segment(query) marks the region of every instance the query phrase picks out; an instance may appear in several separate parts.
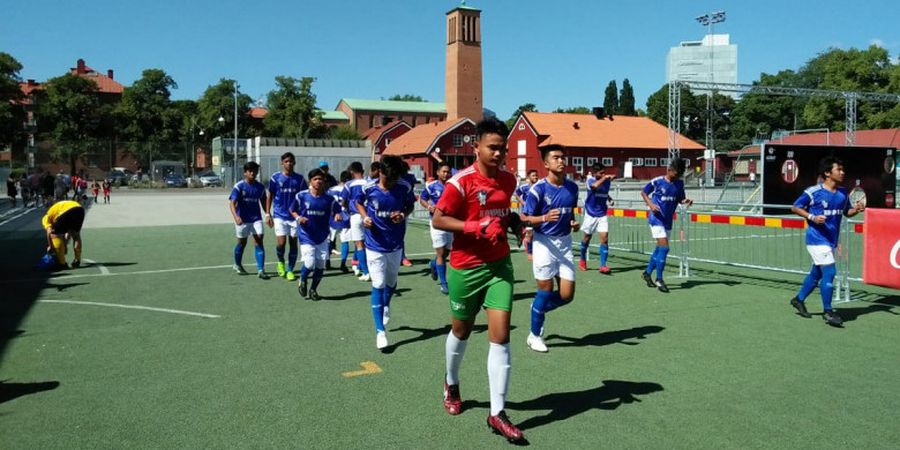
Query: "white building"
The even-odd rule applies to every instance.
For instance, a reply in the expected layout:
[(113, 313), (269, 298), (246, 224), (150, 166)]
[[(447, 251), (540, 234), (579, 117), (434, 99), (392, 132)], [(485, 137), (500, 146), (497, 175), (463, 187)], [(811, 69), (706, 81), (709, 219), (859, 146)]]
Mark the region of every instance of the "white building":
[(667, 57), (667, 82), (675, 80), (729, 83), (737, 83), (737, 58), (738, 50), (737, 45), (729, 43), (730, 38), (729, 34), (706, 35), (701, 41), (683, 41), (676, 47), (671, 48)]

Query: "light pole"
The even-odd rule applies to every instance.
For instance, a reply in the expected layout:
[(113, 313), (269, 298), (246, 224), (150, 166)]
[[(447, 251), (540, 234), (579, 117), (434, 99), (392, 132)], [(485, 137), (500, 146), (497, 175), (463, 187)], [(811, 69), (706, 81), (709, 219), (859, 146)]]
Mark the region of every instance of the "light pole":
[(233, 164), (233, 183), (237, 183), (237, 167), (238, 151), (237, 147), (238, 143), (238, 92), (239, 86), (235, 80), (234, 85), (234, 130), (233, 153), (234, 157)]
[[(224, 159), (225, 153), (225, 137), (224, 139), (225, 133), (224, 129), (225, 119), (221, 114), (217, 121), (222, 127), (222, 149), (223, 153), (222, 158), (220, 164), (224, 164), (225, 158)], [(220, 171), (220, 175), (224, 180), (224, 167), (222, 167)]]
[[(712, 114), (712, 101), (715, 94), (715, 88), (707, 94), (707, 104), (705, 144), (707, 150), (706, 167), (706, 172), (707, 184), (711, 185), (714, 183), (712, 166), (715, 160), (713, 127), (711, 118)], [(714, 39), (713, 30), (714, 24), (724, 22), (726, 13), (723, 11), (716, 11), (696, 17), (696, 19), (701, 25), (708, 27), (708, 34), (710, 53), (709, 63), (710, 71), (709, 83), (714, 83)], [(707, 157), (712, 155), (712, 158)]]

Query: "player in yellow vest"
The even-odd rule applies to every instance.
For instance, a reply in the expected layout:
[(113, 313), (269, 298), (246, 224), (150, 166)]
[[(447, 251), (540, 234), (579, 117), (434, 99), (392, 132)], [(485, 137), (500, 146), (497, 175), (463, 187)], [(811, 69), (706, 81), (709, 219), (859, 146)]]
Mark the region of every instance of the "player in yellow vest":
[(80, 233), (85, 217), (85, 210), (78, 201), (65, 200), (56, 203), (50, 208), (42, 219), (42, 225), (46, 231), (49, 245), (56, 257), (57, 263), (61, 266), (66, 266), (66, 250), (67, 237), (72, 238), (74, 251), (73, 269), (79, 267), (81, 263), (82, 242)]

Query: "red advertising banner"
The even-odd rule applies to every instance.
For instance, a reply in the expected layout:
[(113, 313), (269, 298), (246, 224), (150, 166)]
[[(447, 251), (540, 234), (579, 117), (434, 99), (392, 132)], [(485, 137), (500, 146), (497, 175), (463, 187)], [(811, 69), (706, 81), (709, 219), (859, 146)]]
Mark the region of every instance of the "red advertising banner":
[(863, 264), (863, 279), (864, 283), (900, 289), (900, 209), (865, 209)]

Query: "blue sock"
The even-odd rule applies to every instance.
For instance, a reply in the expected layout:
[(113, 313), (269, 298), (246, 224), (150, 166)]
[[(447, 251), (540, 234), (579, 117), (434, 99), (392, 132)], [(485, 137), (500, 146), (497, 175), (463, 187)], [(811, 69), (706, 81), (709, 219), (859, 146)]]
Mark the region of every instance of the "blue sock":
[(349, 244), (346, 242), (342, 242), (341, 247), (341, 265), (346, 265), (347, 257), (348, 259), (349, 249)]
[(324, 269), (320, 269), (316, 268), (313, 272), (311, 287), (312, 290), (316, 290), (318, 287), (320, 283), (324, 273)]
[(532, 244), (532, 240), (529, 240), (526, 246), (527, 254), (532, 254), (532, 248), (533, 248)]
[(374, 323), (376, 331), (384, 331), (383, 316), (383, 288), (374, 288), (373, 286), (371, 293), (371, 304)]
[(388, 307), (390, 306), (390, 302), (394, 293), (396, 289), (396, 286), (387, 286), (387, 284), (383, 290), (383, 306)]
[(582, 240), (580, 250), (580, 260), (585, 261), (587, 256), (589, 244), (585, 244)]
[(548, 297), (544, 305), (544, 313), (549, 312), (563, 306), (567, 305), (569, 302), (562, 300), (559, 291), (552, 291)]
[(357, 265), (359, 268), (360, 262), (359, 263), (360, 258), (360, 250), (358, 249), (354, 249), (353, 252), (353, 258), (356, 262), (357, 260)]
[(822, 298), (824, 311), (832, 311), (832, 301), (834, 286), (834, 280), (836, 273), (836, 268), (834, 264), (829, 264), (831, 265), (821, 266), (822, 278), (820, 286), (820, 291)]
[(650, 257), (647, 268), (645, 269), (645, 273), (649, 274), (653, 274), (652, 273), (656, 265), (657, 256), (660, 250), (661, 249), (658, 245), (654, 250)]
[(609, 251), (608, 244), (601, 244), (600, 247), (599, 251), (600, 257), (600, 263), (601, 267), (606, 266)]
[(235, 264), (239, 266), (242, 265), (242, 258), (245, 246), (240, 244), (236, 244), (233, 251), (234, 263)]
[(264, 271), (265, 251), (263, 245), (257, 245), (255, 248), (255, 254), (257, 266), (258, 271)]
[(297, 261), (298, 255), (298, 247), (293, 247), (289, 249), (288, 258), (287, 271), (293, 272)]
[(310, 271), (305, 265), (302, 265), (300, 271), (300, 276), (301, 282), (304, 282), (308, 280), (308, 278)]
[(531, 333), (534, 335), (540, 335), (545, 319), (545, 310), (548, 300), (552, 295), (552, 291), (537, 290), (536, 294), (531, 306)]
[(282, 263), (284, 263), (284, 261), (285, 247), (281, 246), (276, 246), (276, 256), (278, 261)]
[(447, 285), (446, 274), (446, 264), (436, 264), (435, 266), (440, 284), (443, 285)]
[(669, 251), (669, 247), (665, 246), (666, 247), (659, 247), (659, 252), (657, 255), (656, 269), (657, 271), (657, 280), (662, 280), (663, 278), (664, 267), (665, 267), (667, 255)]
[(804, 301), (815, 288), (822, 276), (822, 271), (820, 267), (814, 264), (805, 278), (799, 292), (798, 291), (797, 297), (801, 302)]
[(365, 250), (360, 250), (358, 259), (359, 263), (359, 267), (363, 274), (369, 274), (366, 258)]

